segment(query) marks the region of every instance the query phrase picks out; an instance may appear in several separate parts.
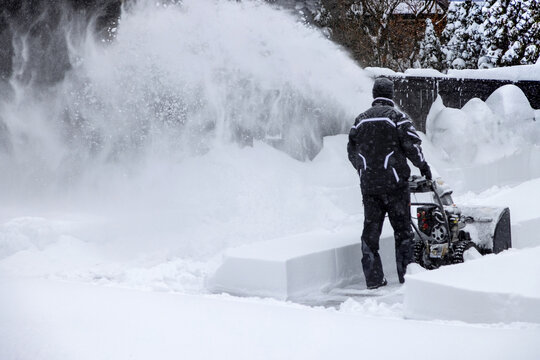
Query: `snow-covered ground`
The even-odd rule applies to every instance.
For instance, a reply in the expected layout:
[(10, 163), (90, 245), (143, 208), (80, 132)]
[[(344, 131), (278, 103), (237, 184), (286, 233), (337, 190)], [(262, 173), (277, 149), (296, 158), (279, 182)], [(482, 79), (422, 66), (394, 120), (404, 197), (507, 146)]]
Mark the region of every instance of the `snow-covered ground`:
[(326, 359), (355, 357), (416, 359), (423, 356), (425, 351), (436, 351), (439, 359), (507, 359), (511, 355), (521, 359), (536, 359), (540, 350), (538, 327), (527, 324), (505, 325), (469, 325), (459, 322), (426, 322), (403, 319), (393, 311), (373, 301), (345, 303), (341, 310), (309, 307), (275, 301), (202, 295), (140, 291), (50, 280), (30, 279), (12, 280), (1, 278), (3, 295), (0, 299), (1, 342), (0, 353), (1, 359), (176, 359), (180, 358), (201, 359), (229, 358), (242, 359)]
[[(311, 163), (298, 162), (263, 144), (241, 150), (231, 145), (218, 161), (210, 154), (196, 160), (203, 176), (206, 162), (233, 192), (236, 199), (246, 198), (240, 205), (223, 193), (221, 185), (210, 194), (229, 209), (217, 212), (213, 203), (190, 204), (200, 218), (187, 222), (181, 221), (182, 206), (176, 204), (169, 209), (157, 209), (158, 214), (135, 214), (132, 222), (118, 214), (74, 214), (53, 209), (28, 217), (10, 217), (4, 208), (0, 237), (2, 245), (0, 315), (0, 358), (4, 359), (171, 358), (184, 355), (193, 358), (207, 358), (225, 354), (239, 358), (272, 358), (297, 357), (324, 358), (349, 355), (361, 351), (369, 356), (416, 358), (424, 343), (451, 338), (461, 344), (441, 352), (440, 358), (505, 358), (511, 355), (534, 360), (540, 353), (540, 326), (521, 322), (485, 325), (468, 324), (460, 317), (448, 319), (444, 311), (439, 312), (440, 322), (405, 320), (416, 308), (403, 308), (402, 289), (393, 287), (398, 296), (391, 301), (371, 297), (349, 300), (335, 308), (314, 308), (271, 300), (234, 298), (226, 295), (207, 295), (203, 281), (219, 265), (221, 252), (232, 246), (288, 234), (310, 232), (338, 237), (350, 227), (356, 227), (358, 237), (361, 231), (362, 214), (357, 181), (347, 162), (345, 151), (346, 135), (328, 138), (322, 154)], [(540, 200), (538, 191), (534, 191), (538, 178), (519, 185), (488, 189), (478, 194), (470, 192), (457, 197), (471, 203), (505, 205), (511, 200), (513, 226), (518, 227), (540, 218), (536, 205)], [(518, 266), (521, 259), (501, 267), (494, 261), (487, 271), (495, 282), (502, 271), (517, 284), (516, 296), (522, 288), (538, 292), (538, 262), (529, 263), (529, 267)], [(537, 222), (521, 235), (513, 234), (514, 245), (519, 247), (540, 245)], [(538, 248), (514, 250), (530, 262)], [(227, 164), (232, 177), (244, 185), (235, 187), (222, 176)], [(441, 271), (437, 284), (451, 282), (453, 277)], [(172, 220), (177, 209), (177, 228), (162, 218), (168, 216)], [(192, 240), (207, 249), (207, 254), (195, 250)], [(492, 313), (500, 315), (496, 302), (488, 304)], [(481, 318), (481, 322), (503, 321), (501, 317)], [(199, 196), (210, 189), (189, 188)], [(266, 159), (264, 169), (256, 164), (260, 158)], [(198, 225), (199, 229), (184, 229), (184, 224)], [(468, 276), (477, 277), (473, 266)], [(154, 239), (142, 231), (154, 232)], [(258, 168), (264, 173), (244, 170)], [(422, 286), (416, 296), (427, 290)], [(382, 345), (390, 340), (394, 346)], [(229, 161), (235, 159), (236, 169)]]
[[(231, 167), (231, 172), (237, 180), (249, 181), (251, 188), (234, 188), (237, 197), (255, 196), (257, 203), (265, 205), (238, 214), (238, 206), (230, 199), (216, 197), (220, 201), (229, 201), (230, 211), (217, 212), (209, 203), (201, 203), (193, 211), (212, 214), (197, 232), (178, 229), (176, 243), (158, 237), (163, 229), (154, 217), (145, 218), (143, 214), (131, 223), (121, 216), (77, 214), (50, 209), (38, 216), (9, 218), (8, 209), (4, 209), (0, 238), (2, 242), (0, 316), (0, 359), (31, 359), (172, 358), (183, 356), (194, 358), (211, 358), (224, 355), (237, 358), (326, 358), (361, 353), (369, 356), (417, 358), (424, 344), (452, 339), (460, 344), (439, 352), (440, 359), (486, 357), (504, 359), (511, 355), (534, 360), (540, 353), (540, 326), (531, 323), (467, 324), (459, 318), (436, 321), (406, 320), (407, 311), (400, 300), (388, 302), (372, 297), (349, 300), (336, 308), (311, 307), (271, 300), (205, 294), (203, 282), (219, 262), (221, 251), (233, 245), (277, 236), (277, 230), (271, 231), (272, 225), (281, 229), (281, 233), (295, 234), (310, 231), (339, 235), (347, 226), (356, 226), (358, 236), (361, 230), (361, 203), (356, 179), (347, 162), (344, 148), (346, 136), (329, 138), (321, 155), (309, 164), (294, 160), (263, 144), (241, 150), (231, 145), (226, 156), (245, 168), (256, 167), (253, 159), (265, 158), (265, 169), (274, 169), (276, 174), (288, 174), (284, 182), (268, 173), (252, 173)], [(538, 179), (515, 186), (489, 189), (479, 194), (467, 193), (457, 198), (482, 204), (505, 205), (511, 198), (512, 220), (515, 227), (540, 217), (534, 206), (540, 199), (537, 191), (530, 191), (538, 183)], [(495, 261), (487, 270), (495, 283), (502, 270), (507, 277), (513, 270), (517, 294), (523, 289), (538, 291), (538, 262), (531, 263), (538, 248), (514, 250), (526, 258), (529, 267), (520, 266), (519, 258), (501, 269)], [(215, 246), (207, 257), (181, 249), (196, 235), (202, 246)], [(524, 235), (514, 237), (514, 245), (538, 246), (540, 240), (536, 234), (535, 227)], [(144, 233), (130, 239), (122, 239), (123, 231), (135, 236), (140, 227), (155, 232), (157, 244), (141, 244)], [(216, 177), (225, 168), (209, 154), (197, 160), (202, 170), (207, 162), (213, 165)], [(451, 282), (453, 278), (442, 270), (437, 283)], [(489, 311), (501, 315), (495, 304), (491, 304)], [(283, 219), (293, 215), (297, 220), (289, 223)], [(477, 277), (472, 267), (467, 276)], [(222, 189), (216, 189), (213, 195), (217, 196)], [(176, 205), (179, 215), (183, 207)]]
[[(369, 104), (371, 80), (340, 51), (313, 31), (304, 29), (287, 16), (261, 5), (188, 1), (188, 9), (175, 14), (166, 9), (137, 13), (124, 19), (117, 45), (105, 50), (91, 47), (82, 69), (75, 69), (51, 101), (38, 101), (28, 93), (0, 107), (0, 112), (11, 133), (13, 152), (1, 155), (3, 173), (0, 210), (0, 359), (116, 359), (221, 358), (253, 359), (375, 357), (412, 359), (429, 356), (445, 359), (538, 359), (540, 355), (540, 327), (536, 315), (503, 316), (514, 298), (519, 306), (536, 306), (539, 294), (540, 262), (535, 261), (540, 245), (540, 192), (539, 129), (521, 95), (512, 87), (501, 89), (484, 103), (473, 99), (463, 110), (447, 109), (437, 102), (430, 113), (427, 135), (422, 134), (426, 156), (436, 172), (454, 188), (456, 204), (511, 207), (513, 251), (478, 259), (471, 255), (467, 263), (425, 273), (412, 266), (406, 285), (397, 284), (394, 270), (386, 268), (390, 286), (375, 296), (352, 297), (337, 292), (332, 306), (310, 306), (272, 299), (209, 293), (204, 283), (221, 266), (223, 254), (236, 247), (282, 239), (334, 237), (345, 244), (360, 237), (363, 217), (358, 179), (346, 156), (346, 134), (325, 137), (322, 149), (313, 160), (301, 161), (257, 139), (252, 146), (241, 147), (222, 134), (224, 126), (239, 121), (255, 132), (270, 135), (282, 117), (302, 120), (298, 128), (290, 128), (283, 149), (297, 158), (305, 143), (301, 130), (317, 135), (307, 120), (314, 114), (330, 114), (335, 109), (351, 118), (330, 121), (338, 131)], [(193, 134), (203, 136), (195, 124), (184, 124), (181, 140), (191, 145), (192, 153), (174, 145), (175, 127), (151, 130), (148, 143), (136, 149), (117, 147), (117, 141), (135, 138), (129, 118), (144, 110), (139, 104), (155, 95), (165, 102), (171, 94), (184, 91), (189, 100), (184, 111), (202, 108), (201, 118), (216, 116), (219, 120), (203, 143), (194, 143)], [(58, 137), (46, 119), (63, 119), (65, 106), (81, 77), (94, 95), (81, 107), (93, 135), (100, 131), (109, 154), (94, 157)], [(190, 43), (179, 37), (161, 38), (163, 26), (179, 26), (178, 33), (188, 32), (208, 15), (214, 24)], [(261, 107), (272, 110), (271, 116), (252, 125), (249, 115)], [(472, 303), (465, 313), (450, 299), (466, 294)], [(424, 295), (439, 292), (441, 303), (431, 309)], [(252, 35), (259, 40), (253, 54), (237, 44), (253, 42)], [(260, 30), (259, 21), (271, 22), (277, 32)], [(113, 117), (103, 116), (116, 107), (123, 109)], [(186, 72), (185, 67), (200, 60), (202, 65)], [(310, 106), (320, 100), (325, 105), (315, 111)], [(166, 91), (148, 94), (145, 86)], [(217, 33), (220, 37), (219, 45), (210, 42)], [(474, 309), (488, 307), (478, 317)], [(269, 69), (283, 76), (267, 76)], [(382, 254), (392, 261), (391, 250)], [(171, 41), (182, 49), (170, 49)], [(202, 94), (202, 102), (190, 103)], [(74, 140), (90, 141), (81, 135)], [(193, 88), (183, 88), (184, 80)]]

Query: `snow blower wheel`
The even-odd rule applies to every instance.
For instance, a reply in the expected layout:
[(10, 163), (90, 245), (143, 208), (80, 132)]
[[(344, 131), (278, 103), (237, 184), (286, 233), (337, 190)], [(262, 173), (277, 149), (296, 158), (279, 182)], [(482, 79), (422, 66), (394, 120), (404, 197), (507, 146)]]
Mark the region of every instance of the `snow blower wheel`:
[(452, 262), (453, 264), (462, 263), (464, 262), (464, 253), (468, 250), (472, 248), (475, 248), (478, 252), (478, 248), (474, 242), (470, 241), (460, 241), (455, 244), (453, 251), (452, 258)]
[(424, 242), (420, 241), (416, 241), (414, 245), (413, 261), (423, 267), (429, 270), (435, 269), (441, 266), (440, 261), (435, 260), (429, 258), (429, 253)]

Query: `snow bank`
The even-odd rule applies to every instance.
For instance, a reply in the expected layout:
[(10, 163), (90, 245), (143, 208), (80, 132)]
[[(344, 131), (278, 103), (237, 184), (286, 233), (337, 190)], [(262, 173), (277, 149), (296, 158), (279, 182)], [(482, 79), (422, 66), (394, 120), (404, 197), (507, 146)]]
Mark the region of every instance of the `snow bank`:
[(469, 322), (494, 323), (499, 322), (531, 322), (540, 323), (540, 263), (538, 259), (540, 255), (540, 247), (535, 248), (509, 251), (496, 255), (485, 256), (479, 259), (452, 266), (443, 267), (435, 271), (428, 271), (407, 276), (406, 281), (404, 301), (405, 317), (417, 319), (435, 319), (458, 320)]
[[(311, 163), (307, 174), (306, 188), (317, 186), (321, 192), (319, 196), (327, 197), (333, 207), (327, 207), (326, 211), (336, 208), (326, 214), (331, 218), (340, 214), (339, 221), (335, 221), (335, 226), (322, 229), (324, 216), (319, 219), (320, 225), (314, 227), (313, 231), (298, 233), (294, 236), (278, 237), (262, 242), (251, 243), (229, 249), (225, 252), (220, 265), (207, 279), (207, 289), (213, 292), (223, 292), (245, 296), (267, 296), (279, 299), (290, 299), (301, 300), (311, 296), (316, 296), (336, 286), (343, 286), (352, 282), (365, 283), (361, 265), (361, 248), (359, 243), (363, 220), (361, 194), (358, 184), (358, 178), (351, 166), (346, 155), (346, 144), (349, 138), (345, 135), (324, 138), (324, 148)], [(385, 221), (380, 243), (381, 253), (385, 274), (391, 283), (397, 280), (393, 232), (389, 222)], [(298, 201), (304, 201), (300, 196)], [(319, 210), (324, 214), (324, 208)], [(342, 214), (349, 214), (348, 218)]]
[[(283, 300), (298, 300), (316, 296), (338, 286), (345, 286), (352, 283), (365, 283), (361, 265), (362, 252), (359, 240), (361, 229), (355, 227), (331, 232), (315, 232), (248, 245), (228, 250), (225, 254), (221, 266), (208, 279), (206, 288), (215, 293), (225, 292), (236, 295), (270, 297)], [(391, 282), (396, 274), (394, 256), (394, 241), (392, 229), (386, 222), (381, 239), (381, 254), (386, 275)]]
[[(521, 149), (515, 149), (515, 152), (504, 156), (500, 155), (497, 150), (493, 150), (493, 157), (491, 162), (489, 162), (489, 149), (493, 147), (488, 144), (487, 146), (480, 146), (478, 150), (483, 152), (486, 163), (463, 165), (446, 165), (446, 167), (439, 167), (440, 172), (453, 188), (463, 191), (482, 191), (494, 186), (502, 186), (521, 182), (540, 177), (540, 147), (535, 145), (524, 144)], [(504, 149), (503, 145), (499, 151)]]
[(224, 256), (223, 263), (209, 279), (206, 287), (213, 292), (226, 292), (231, 294), (247, 296), (268, 296), (283, 300), (296, 298), (310, 293), (319, 292), (325, 288), (357, 281), (362, 273), (360, 260), (362, 255), (361, 246), (358, 240), (358, 229), (352, 229), (347, 235), (327, 233), (318, 234), (314, 233), (258, 243), (228, 250)]
[(462, 109), (446, 108), (438, 98), (433, 104), (426, 121), (426, 136), (435, 146), (427, 159), (434, 159), (446, 179), (455, 188), (461, 187), (476, 190), (481, 190), (493, 185), (526, 180), (540, 176), (540, 124), (535, 120), (535, 113), (522, 91), (514, 85), (506, 85), (496, 90), (485, 102), (477, 98), (469, 100)]
[(500, 115), (506, 121), (512, 122), (512, 126), (517, 126), (524, 125), (534, 120), (535, 116), (534, 112), (527, 98), (521, 89), (514, 85), (504, 85), (495, 90), (488, 98), (485, 103), (496, 114)]
[(455, 203), (465, 206), (470, 205), (496, 207), (507, 206), (511, 209), (512, 233), (512, 242), (514, 248), (520, 248), (540, 246), (540, 236), (537, 229), (540, 228), (540, 195), (538, 188), (540, 188), (540, 177), (536, 179), (524, 182), (516, 186), (493, 187), (479, 194), (475, 194), (468, 192), (454, 197)]

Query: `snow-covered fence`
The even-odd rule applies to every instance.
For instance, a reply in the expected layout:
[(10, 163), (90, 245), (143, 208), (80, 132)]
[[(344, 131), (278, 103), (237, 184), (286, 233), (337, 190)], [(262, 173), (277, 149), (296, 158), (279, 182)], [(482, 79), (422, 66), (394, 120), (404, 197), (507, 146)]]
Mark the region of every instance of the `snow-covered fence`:
[(426, 119), (430, 109), (437, 96), (440, 95), (445, 106), (455, 108), (460, 108), (464, 106), (466, 102), (473, 98), (479, 98), (485, 101), (496, 89), (504, 85), (513, 84), (520, 88), (528, 98), (531, 106), (535, 109), (540, 109), (540, 81), (528, 80), (513, 81), (509, 80), (489, 79), (460, 78), (419, 76), (409, 76), (405, 75), (400, 75), (390, 76), (394, 82), (395, 86), (395, 99), (400, 108), (410, 115), (418, 129), (425, 132)]

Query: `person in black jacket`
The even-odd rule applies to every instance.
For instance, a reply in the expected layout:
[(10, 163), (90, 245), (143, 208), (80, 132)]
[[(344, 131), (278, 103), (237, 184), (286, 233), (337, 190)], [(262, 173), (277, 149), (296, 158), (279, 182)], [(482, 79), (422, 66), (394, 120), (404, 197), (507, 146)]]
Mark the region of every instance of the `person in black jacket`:
[(347, 149), (349, 159), (359, 175), (364, 207), (364, 226), (361, 238), (363, 255), (362, 264), (367, 287), (373, 289), (386, 285), (381, 259), (379, 253), (379, 240), (386, 212), (394, 230), (397, 270), (400, 283), (403, 283), (406, 267), (412, 260), (413, 233), (411, 227), (409, 182), (410, 169), (407, 163), (407, 158), (419, 169), (422, 175), (431, 181), (431, 170), (422, 153), (421, 141), (409, 117), (397, 109), (392, 101), (394, 90), (392, 81), (386, 78), (378, 78), (374, 82), (372, 107), (357, 117), (350, 131)]

